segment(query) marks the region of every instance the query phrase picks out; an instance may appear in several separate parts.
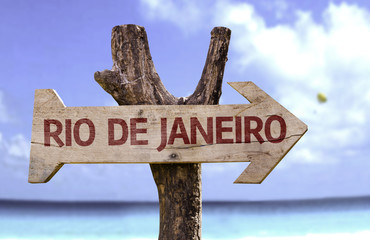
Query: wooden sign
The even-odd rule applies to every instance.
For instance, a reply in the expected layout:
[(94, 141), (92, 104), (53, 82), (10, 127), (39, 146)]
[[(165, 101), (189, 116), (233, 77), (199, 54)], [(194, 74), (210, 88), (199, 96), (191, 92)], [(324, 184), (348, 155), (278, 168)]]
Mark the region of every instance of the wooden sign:
[(103, 107), (66, 107), (55, 91), (51, 89), (36, 90), (35, 97), (32, 133), (29, 178), (30, 183), (43, 183), (49, 181), (53, 176), (64, 164), (87, 163), (204, 163), (229, 162), (251, 162), (234, 183), (261, 183), (307, 130), (307, 126), (263, 91), (251, 82), (230, 82), (231, 86), (250, 101), (250, 104), (232, 105), (138, 105)]

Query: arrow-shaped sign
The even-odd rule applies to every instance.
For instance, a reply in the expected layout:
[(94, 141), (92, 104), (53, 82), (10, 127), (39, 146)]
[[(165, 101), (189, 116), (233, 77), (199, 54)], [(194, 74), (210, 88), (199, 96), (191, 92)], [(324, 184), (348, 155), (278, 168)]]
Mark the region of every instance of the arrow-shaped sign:
[(30, 183), (43, 183), (49, 181), (53, 176), (64, 164), (83, 163), (150, 163), (154, 164), (177, 163), (251, 162), (234, 183), (261, 183), (307, 130), (307, 126), (263, 91), (251, 82), (231, 82), (231, 86), (249, 100), (252, 104), (232, 105), (137, 105), (105, 107), (66, 107), (53, 89), (36, 90), (35, 97), (32, 133), (29, 178)]

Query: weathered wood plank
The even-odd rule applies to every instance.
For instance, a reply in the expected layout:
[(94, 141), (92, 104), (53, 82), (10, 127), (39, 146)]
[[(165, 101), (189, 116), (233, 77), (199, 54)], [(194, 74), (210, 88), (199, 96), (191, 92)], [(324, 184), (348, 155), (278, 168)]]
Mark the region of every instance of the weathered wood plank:
[[(145, 28), (137, 25), (129, 24), (114, 27), (112, 31), (112, 54), (113, 66), (111, 71), (96, 72), (94, 76), (96, 81), (121, 105), (135, 105), (139, 104), (158, 105), (211, 105), (218, 104), (221, 93), (222, 82), (227, 56), (231, 33), (230, 29), (223, 27), (217, 27), (213, 28), (206, 60), (202, 74), (195, 91), (191, 96), (176, 98), (167, 91), (156, 72), (151, 56)], [(163, 240), (184, 239), (201, 240), (201, 211), (202, 207), (201, 186), (201, 163), (181, 164), (173, 164), (150, 164), (153, 177), (157, 186), (160, 206), (160, 226), (159, 239)]]
[(79, 163), (190, 163), (239, 162), (252, 162), (236, 181), (238, 183), (260, 183), (278, 163), (307, 130), (307, 126), (251, 82), (229, 83), (244, 96), (250, 100), (252, 104), (236, 105), (151, 105), (103, 107), (65, 107), (54, 90), (36, 90), (32, 133), (30, 175), (29, 182), (44, 182), (50, 179), (63, 164)]

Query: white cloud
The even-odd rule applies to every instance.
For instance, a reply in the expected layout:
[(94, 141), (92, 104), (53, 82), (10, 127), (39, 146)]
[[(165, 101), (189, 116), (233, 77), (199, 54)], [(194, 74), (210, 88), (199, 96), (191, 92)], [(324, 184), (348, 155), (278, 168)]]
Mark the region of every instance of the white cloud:
[[(22, 134), (18, 134), (12, 137), (8, 138), (0, 132), (0, 174), (3, 179), (8, 179), (5, 181), (12, 181), (21, 179), (26, 182), (28, 171), (28, 167), (30, 148), (30, 143)], [(5, 196), (0, 190), (0, 197), (6, 197), (8, 192), (4, 192)]]
[(276, 0), (273, 2), (273, 6), (274, 6), (276, 10), (275, 11), (276, 18), (279, 19), (283, 18), (289, 6), (287, 2), (284, 0)]
[(176, 25), (181, 28), (186, 32), (193, 32), (201, 27), (202, 22), (201, 19), (205, 19), (207, 13), (204, 9), (207, 3), (203, 1), (189, 0), (182, 0), (178, 1), (166, 0), (141, 0), (142, 5), (144, 14), (148, 17), (152, 19), (157, 19), (170, 22)]
[(24, 163), (29, 161), (22, 161), (26, 159), (28, 160), (29, 159), (30, 151), (30, 141), (26, 141), (28, 140), (22, 134), (18, 134), (10, 138), (10, 140), (6, 139), (0, 131), (0, 162), (4, 162), (8, 165), (16, 165), (20, 162)]
[[(8, 165), (16, 165), (20, 162), (27, 162), (19, 160), (29, 159), (30, 149), (30, 142), (26, 140), (23, 134), (17, 134), (9, 138), (4, 136), (3, 132), (0, 132), (0, 163), (4, 163)], [(14, 120), (9, 113), (8, 109), (9, 109), (5, 102), (4, 93), (0, 90), (0, 122), (4, 128), (10, 126), (7, 126), (10, 122)]]
[(21, 134), (18, 134), (11, 138), (10, 143), (8, 147), (8, 154), (11, 156), (18, 157), (29, 158), (30, 152), (30, 141), (27, 141), (25, 137)]
[[(146, 0), (147, 5), (152, 17), (172, 22), (187, 32), (195, 22), (208, 21), (197, 26), (220, 25), (229, 27), (233, 31), (230, 49), (234, 54), (233, 62), (239, 65), (233, 69), (243, 69), (240, 74), (246, 75), (251, 71), (260, 71), (261, 80), (273, 88), (271, 94), (283, 105), (304, 121), (309, 127), (309, 131), (288, 157), (292, 161), (314, 163), (336, 163), (355, 147), (358, 153), (365, 149), (369, 142), (366, 137), (370, 132), (370, 128), (367, 123), (370, 116), (370, 49), (368, 45), (370, 41), (370, 12), (358, 6), (344, 3), (338, 5), (330, 4), (322, 14), (321, 22), (316, 22), (309, 12), (294, 10), (295, 18), (290, 24), (280, 24), (270, 27), (266, 25), (263, 17), (257, 13), (254, 7), (248, 3), (220, 0), (196, 6), (194, 1), (177, 3), (170, 1), (152, 1)], [(275, 1), (277, 14), (283, 14), (288, 7), (285, 1)], [(316, 96), (320, 91), (328, 96), (328, 103), (321, 104), (316, 100)], [(188, 20), (183, 16), (189, 16)]]
[[(222, 9), (223, 21), (235, 31), (232, 49), (239, 52), (238, 64), (247, 68), (251, 65), (258, 66), (268, 73), (268, 77), (274, 76), (275, 79), (267, 80), (276, 85), (274, 91), (274, 95), (278, 101), (305, 121), (309, 127), (309, 131), (295, 151), (296, 157), (290, 159), (309, 162), (334, 162), (343, 157), (342, 153), (349, 150), (359, 144), (365, 145), (370, 128), (366, 123), (370, 115), (368, 110), (370, 90), (370, 49), (368, 45), (370, 38), (370, 16), (369, 12), (356, 6), (344, 4), (338, 5), (330, 4), (323, 14), (323, 23), (316, 23), (308, 12), (296, 11), (296, 21), (291, 25), (279, 25), (272, 27), (266, 27), (262, 17), (257, 15), (252, 6), (244, 3), (238, 5), (232, 4)], [(316, 95), (319, 91), (325, 93), (329, 99), (326, 104), (321, 104), (316, 101)]]

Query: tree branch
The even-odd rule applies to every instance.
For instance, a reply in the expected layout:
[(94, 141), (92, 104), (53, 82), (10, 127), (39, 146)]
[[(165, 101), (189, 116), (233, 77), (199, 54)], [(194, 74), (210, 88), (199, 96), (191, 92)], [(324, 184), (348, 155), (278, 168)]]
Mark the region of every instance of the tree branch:
[[(112, 70), (105, 70), (94, 74), (95, 79), (105, 91), (112, 95), (119, 105), (138, 105), (142, 104), (153, 105), (172, 105), (217, 104), (221, 95), (222, 80), (226, 61), (231, 31), (223, 27), (217, 27), (212, 30), (210, 44), (206, 61), (201, 78), (193, 94), (187, 98), (176, 98), (166, 90), (155, 69), (150, 52), (146, 33), (144, 28), (136, 25), (123, 25), (114, 27), (112, 31), (112, 53), (113, 65)], [(201, 240), (201, 212), (202, 208), (201, 187), (201, 164), (151, 164), (152, 174), (158, 189), (160, 209), (160, 231), (159, 240), (190, 239)]]
[(223, 27), (215, 27), (211, 33), (211, 38), (208, 52), (207, 57), (201, 78), (193, 94), (187, 98), (186, 105), (213, 105), (218, 104), (222, 92), (221, 90), (224, 71), (225, 65), (227, 61), (227, 56), (231, 33), (230, 29)]
[(155, 69), (150, 52), (145, 28), (137, 25), (130, 24), (128, 25), (115, 26), (112, 31), (111, 45), (113, 65), (112, 70), (105, 70), (102, 72), (96, 72), (94, 75), (95, 80), (100, 84), (103, 89), (113, 96), (119, 105), (173, 105), (177, 103), (178, 99), (168, 92), (161, 81)]

